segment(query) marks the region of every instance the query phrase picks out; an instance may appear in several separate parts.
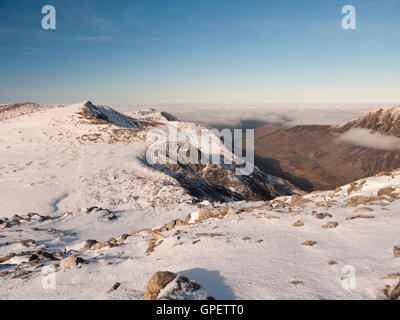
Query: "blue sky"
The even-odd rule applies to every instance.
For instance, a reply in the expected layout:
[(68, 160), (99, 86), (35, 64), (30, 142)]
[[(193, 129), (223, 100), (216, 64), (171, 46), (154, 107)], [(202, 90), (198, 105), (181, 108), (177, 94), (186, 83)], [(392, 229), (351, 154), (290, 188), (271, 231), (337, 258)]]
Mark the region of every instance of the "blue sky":
[[(349, 0), (345, 1), (295, 0), (111, 0), (82, 1), (0, 0), (0, 103), (31, 101), (43, 103), (72, 103), (89, 99), (99, 103), (118, 104), (254, 104), (280, 102), (333, 102), (400, 103), (400, 0)], [(41, 7), (47, 4), (55, 5), (57, 12), (57, 29), (46, 31), (41, 28)], [(344, 31), (341, 26), (341, 7), (347, 4), (354, 5), (357, 11), (357, 29)]]

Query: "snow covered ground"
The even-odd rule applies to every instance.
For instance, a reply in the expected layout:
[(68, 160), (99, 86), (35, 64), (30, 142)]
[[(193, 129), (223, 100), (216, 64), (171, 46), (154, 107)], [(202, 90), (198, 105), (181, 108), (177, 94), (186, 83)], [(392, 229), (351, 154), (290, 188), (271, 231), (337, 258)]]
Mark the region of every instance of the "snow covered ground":
[[(135, 207), (142, 208), (149, 206), (152, 199), (157, 195), (158, 201), (172, 201), (183, 202), (188, 200), (184, 191), (167, 176), (143, 166), (136, 158), (145, 152), (146, 146), (143, 142), (144, 132), (138, 131), (136, 136), (126, 136), (124, 130), (109, 124), (91, 123), (78, 114), (82, 108), (82, 104), (58, 107), (46, 111), (23, 115), (17, 118), (0, 122), (0, 199), (4, 217), (29, 211), (47, 214), (72, 210), (86, 206), (102, 205), (111, 208), (119, 209)], [(132, 196), (132, 188), (136, 192)]]
[[(355, 182), (333, 191), (311, 193), (305, 196), (283, 196), (270, 201), (218, 203), (192, 203), (193, 198), (170, 177), (141, 164), (136, 157), (145, 151), (140, 135), (121, 136), (114, 126), (90, 122), (81, 113), (82, 103), (33, 113), (0, 122), (0, 273), (0, 299), (143, 299), (147, 282), (155, 272), (166, 270), (179, 273), (200, 284), (216, 299), (386, 299), (383, 289), (389, 285), (389, 293), (400, 280), (400, 257), (395, 257), (393, 248), (400, 245), (400, 171), (385, 173)], [(71, 256), (78, 256), (86, 262), (65, 269), (62, 260)], [(115, 291), (108, 291), (117, 281), (121, 284)], [(118, 136), (119, 141), (107, 144)]]

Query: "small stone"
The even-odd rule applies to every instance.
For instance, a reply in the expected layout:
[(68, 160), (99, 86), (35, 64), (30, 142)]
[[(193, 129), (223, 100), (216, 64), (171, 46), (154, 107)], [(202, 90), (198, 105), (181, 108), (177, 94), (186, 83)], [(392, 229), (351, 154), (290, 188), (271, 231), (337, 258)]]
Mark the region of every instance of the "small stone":
[(335, 265), (338, 263), (336, 261), (332, 260), (328, 262), (328, 265)]
[(371, 208), (366, 207), (362, 207), (360, 208), (359, 208), (354, 211), (355, 213), (364, 212), (370, 212), (375, 211)]
[(297, 285), (302, 284), (304, 283), (302, 281), (294, 280), (295, 281), (291, 281), (291, 284)]
[(123, 234), (117, 239), (117, 243), (120, 244), (126, 242), (124, 241), (132, 235), (129, 234)]
[(234, 208), (230, 207), (228, 207), (226, 215), (228, 216), (232, 216), (237, 214), (237, 212)]
[(397, 285), (392, 291), (390, 295), (390, 299), (393, 300), (397, 300), (400, 296), (400, 281)]
[(390, 274), (381, 278), (381, 280), (394, 279), (398, 278), (400, 277), (400, 273), (393, 273), (395, 274)]
[(383, 290), (383, 294), (387, 297), (389, 298), (390, 297), (390, 293), (389, 295), (391, 287), (388, 285), (387, 284)]
[(332, 215), (328, 213), (318, 213), (320, 214), (315, 214), (315, 217), (319, 219), (323, 219), (327, 217), (332, 217)]
[(311, 241), (309, 240), (304, 242), (303, 241), (302, 245), (307, 246), (313, 246), (318, 243), (315, 241)]
[(157, 241), (158, 241), (165, 238), (162, 234), (155, 232), (153, 232), (152, 235), (153, 239)]
[(12, 277), (12, 279), (19, 279), (17, 278), (27, 279), (29, 274), (33, 273), (31, 272), (33, 271), (24, 271), (20, 273), (15, 275), (15, 276)]
[(220, 237), (225, 236), (224, 234), (220, 233), (197, 233), (194, 235), (198, 238), (205, 237)]
[(197, 220), (196, 221), (196, 222), (200, 222), (210, 218), (214, 216), (212, 214), (209, 210), (202, 208), (204, 209), (200, 209)]
[(396, 189), (392, 187), (386, 187), (388, 188), (383, 188), (378, 191), (377, 194), (378, 196), (382, 196), (386, 195), (388, 196), (392, 196), (392, 193), (397, 190)]
[(149, 254), (153, 252), (155, 247), (156, 247), (156, 241), (154, 239), (150, 239), (149, 241), (148, 239), (148, 247), (146, 251), (146, 254)]
[(110, 293), (116, 290), (120, 287), (121, 284), (118, 282), (116, 282), (113, 286), (107, 293)]
[(133, 236), (134, 235), (138, 233), (138, 230), (132, 229), (129, 231), (129, 234)]
[(105, 218), (110, 221), (111, 221), (115, 219), (116, 219), (116, 215), (112, 213), (110, 214)]
[(395, 257), (400, 257), (400, 246), (395, 246), (393, 249), (393, 253)]
[(32, 254), (29, 258), (29, 263), (38, 263), (39, 261), (39, 256), (35, 254)]
[(3, 263), (11, 259), (17, 255), (15, 253), (11, 253), (9, 254), (5, 255), (7, 256), (0, 257), (0, 263)]
[(92, 250), (97, 250), (102, 248), (108, 245), (106, 244), (108, 243), (102, 242), (98, 242), (94, 244), (89, 248)]
[(11, 226), (7, 223), (9, 222), (4, 222), (0, 224), (0, 228), (3, 229), (8, 228)]
[(291, 198), (290, 206), (292, 207), (296, 206), (298, 207), (302, 207), (307, 203), (311, 202), (312, 201), (308, 199), (301, 196), (295, 195), (294, 194)]
[(372, 216), (362, 215), (358, 215), (357, 216), (345, 217), (347, 218), (344, 220), (350, 221), (348, 220), (361, 219), (371, 219), (376, 217)]
[(304, 226), (304, 223), (301, 221), (300, 220), (296, 221), (293, 225), (293, 226), (298, 227)]
[(337, 222), (332, 222), (333, 221), (329, 222), (325, 223), (327, 224), (322, 225), (322, 228), (330, 229), (331, 228), (335, 228), (339, 225), (338, 224)]
[(39, 260), (53, 260), (51, 261), (59, 260), (51, 254), (49, 253), (40, 251), (39, 254)]
[(24, 240), (20, 241), (20, 245), (21, 244), (26, 247), (29, 247), (31, 245), (35, 246), (37, 245), (36, 241), (31, 239), (26, 239), (28, 240)]

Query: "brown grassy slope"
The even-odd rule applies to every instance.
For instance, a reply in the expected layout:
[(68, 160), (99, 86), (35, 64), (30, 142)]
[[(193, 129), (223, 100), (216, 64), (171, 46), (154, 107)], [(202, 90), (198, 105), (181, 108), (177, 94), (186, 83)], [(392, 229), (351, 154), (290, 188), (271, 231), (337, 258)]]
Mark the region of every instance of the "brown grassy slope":
[(400, 151), (385, 151), (359, 147), (344, 143), (336, 140), (338, 134), (332, 126), (312, 125), (308, 126), (297, 126), (290, 128), (269, 127), (256, 129), (255, 145), (256, 165), (266, 172), (283, 177), (307, 191), (314, 190), (324, 190), (331, 189), (368, 176), (374, 175), (382, 171), (394, 169), (400, 167)]

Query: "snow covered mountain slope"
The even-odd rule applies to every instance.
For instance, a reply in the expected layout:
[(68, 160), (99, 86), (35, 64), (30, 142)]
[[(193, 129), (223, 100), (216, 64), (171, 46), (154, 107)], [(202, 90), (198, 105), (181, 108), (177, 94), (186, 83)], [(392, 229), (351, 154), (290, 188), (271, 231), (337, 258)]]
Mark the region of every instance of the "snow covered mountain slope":
[(25, 114), (31, 114), (35, 112), (43, 111), (51, 107), (49, 106), (45, 106), (34, 103), (31, 103), (27, 102), (29, 103), (24, 103), (4, 105), (0, 105), (0, 121), (15, 118)]
[[(398, 235), (400, 227), (400, 171), (388, 172), (354, 182), (332, 191), (316, 192), (304, 196), (292, 195), (289, 183), (255, 170), (252, 175), (239, 178), (231, 174), (235, 166), (219, 165), (151, 165), (145, 161), (146, 135), (150, 129), (166, 130), (168, 124), (180, 130), (197, 131), (200, 127), (151, 110), (125, 114), (87, 102), (74, 105), (53, 107), (37, 112), (28, 112), (0, 123), (0, 299), (143, 299), (147, 281), (155, 272), (168, 270), (183, 275), (199, 284), (216, 299), (380, 299), (395, 298), (400, 286), (400, 246)], [(122, 285), (110, 291), (117, 282)], [(242, 199), (255, 201), (228, 201)], [(217, 138), (213, 143), (222, 144)]]
[[(303, 196), (286, 196), (263, 202), (239, 202), (200, 206), (185, 204), (166, 207), (159, 206), (139, 211), (135, 209), (112, 211), (86, 207), (72, 212), (48, 216), (29, 214), (0, 221), (0, 299), (143, 299), (147, 281), (155, 272), (166, 270), (179, 273), (199, 283), (216, 299), (378, 299), (397, 298), (395, 288), (400, 286), (400, 253), (398, 233), (400, 226), (400, 170), (381, 174), (340, 187), (334, 191), (316, 192)], [(117, 290), (108, 291), (117, 282), (121, 284)]]
[(335, 127), (335, 129), (340, 132), (345, 132), (351, 129), (359, 128), (368, 129), (379, 133), (384, 135), (400, 137), (400, 106), (396, 106), (389, 108), (380, 108), (374, 111), (369, 112), (367, 115), (349, 121), (341, 125)]
[[(98, 206), (114, 210), (137, 209), (144, 209), (158, 205), (168, 205), (174, 203), (190, 203), (194, 201), (207, 199), (224, 201), (235, 199), (270, 199), (275, 196), (292, 193), (291, 185), (280, 179), (265, 175), (256, 170), (254, 178), (244, 179), (237, 179), (229, 172), (232, 182), (227, 190), (222, 186), (223, 182), (203, 176), (204, 168), (199, 168), (192, 176), (190, 188), (179, 179), (172, 170), (165, 172), (158, 167), (150, 166), (144, 161), (147, 147), (146, 142), (146, 134), (150, 129), (159, 128), (164, 130), (170, 119), (176, 125), (190, 129), (195, 124), (182, 124), (168, 114), (151, 112), (144, 112), (136, 119), (107, 107), (93, 105), (90, 101), (79, 104), (49, 108), (34, 107), (27, 109), (17, 117), (13, 117), (15, 110), (4, 111), (3, 115), (6, 120), (0, 121), (0, 201), (2, 205), (2, 216), (9, 216), (29, 212), (49, 214), (76, 210), (83, 207)], [(225, 179), (228, 175), (228, 169), (217, 165), (217, 170)], [(223, 188), (226, 192), (223, 197), (218, 194)]]

